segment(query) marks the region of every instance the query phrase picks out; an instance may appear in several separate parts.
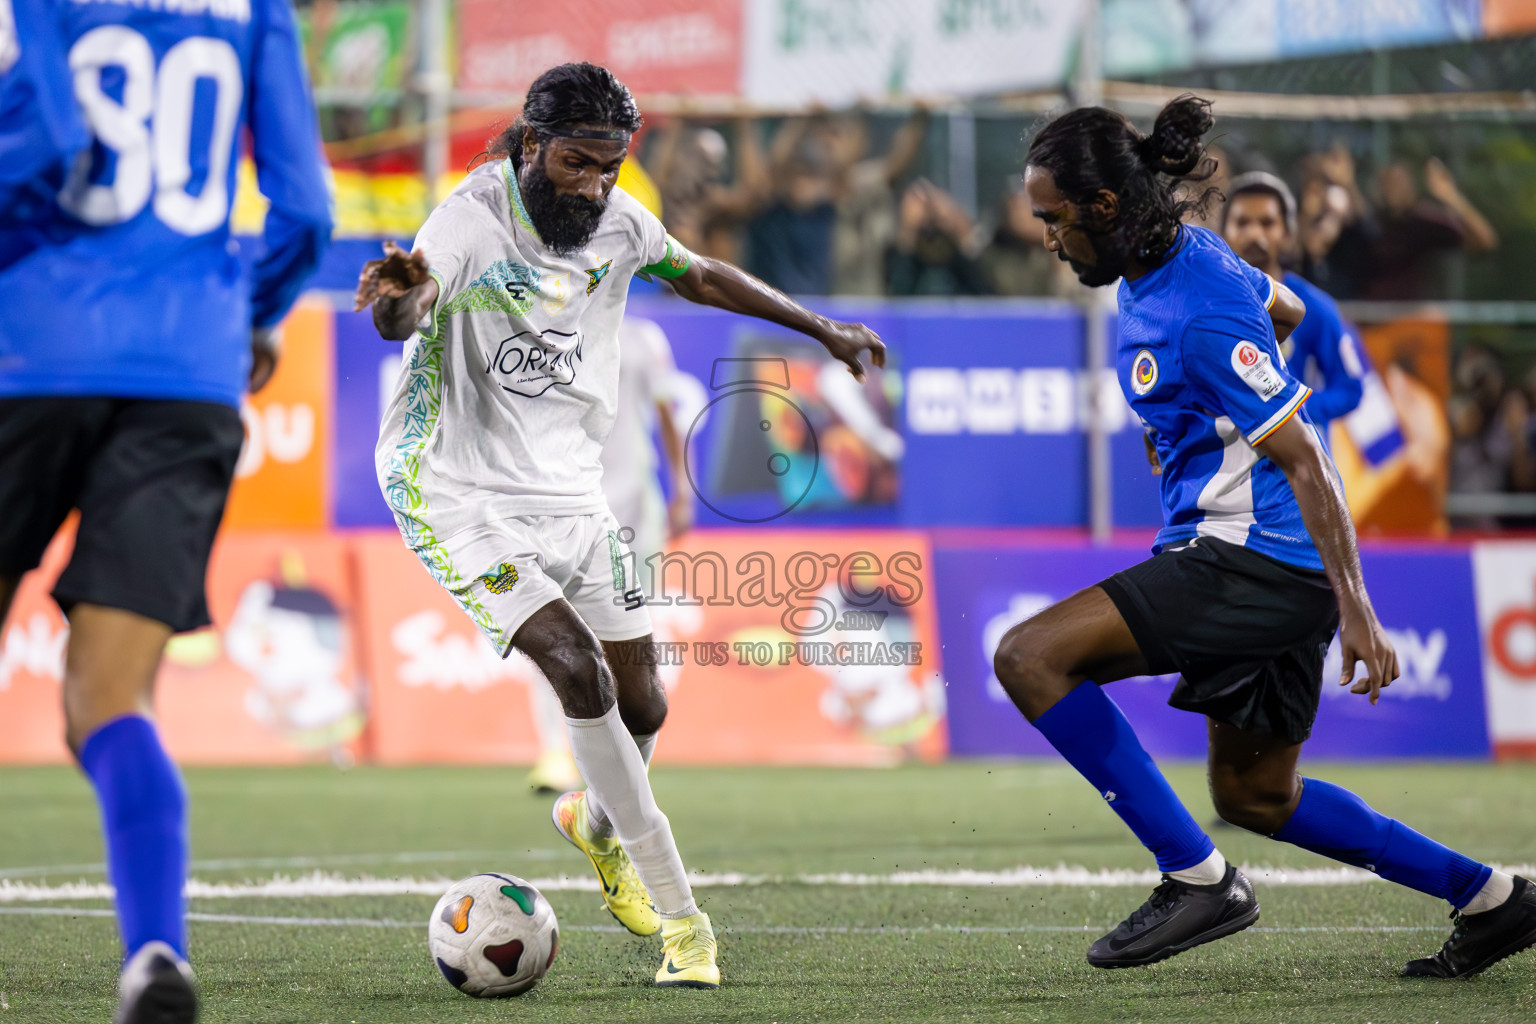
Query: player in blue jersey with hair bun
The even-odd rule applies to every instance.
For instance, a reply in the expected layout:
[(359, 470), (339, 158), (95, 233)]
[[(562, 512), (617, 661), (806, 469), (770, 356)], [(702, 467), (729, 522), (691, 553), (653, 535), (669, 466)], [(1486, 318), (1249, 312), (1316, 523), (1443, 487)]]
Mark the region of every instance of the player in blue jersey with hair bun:
[[(245, 433), (238, 408), (246, 391), (259, 389), (276, 369), (278, 326), (329, 241), (331, 215), (318, 132), (290, 0), (71, 0), (0, 0), (0, 383), (0, 620), (71, 508), (81, 512), (73, 554), (52, 592), (70, 623), (63, 687), (67, 742), (97, 793), (125, 958), (116, 1024), (173, 1024), (195, 1020), (197, 1007), (187, 956), (184, 889), (189, 858), (186, 792), (151, 717), (153, 683), (169, 636), (209, 624), (203, 578)], [(247, 272), (228, 224), (245, 130), (262, 192), (270, 202), (260, 256)]]
[(1235, 825), (1365, 869), (1453, 904), (1457, 923), (1440, 952), (1408, 963), (1403, 974), (1424, 977), (1465, 977), (1536, 942), (1536, 886), (1478, 863), (1380, 814), (1340, 786), (1296, 774), (1297, 760), (1317, 714), (1325, 653), (1338, 630), (1346, 685), (1373, 702), (1398, 674), (1397, 658), (1366, 594), (1351, 521), (1332, 460), (1303, 408), (1311, 391), (1290, 374), (1277, 346), (1306, 313), (1292, 291), (1240, 260), (1216, 234), (1181, 223), (1214, 168), (1200, 141), (1213, 124), (1206, 101), (1186, 95), (1167, 104), (1146, 136), (1117, 113), (1096, 107), (1073, 110), (1043, 127), (1031, 144), (1024, 179), (1034, 212), (1045, 224), (1044, 244), (1092, 287), (1120, 280), (1117, 372), (1125, 397), (1146, 425), (1160, 471), (1165, 518), (1150, 558), (1013, 626), (994, 655), (997, 677), (1024, 715), (1097, 790), (1155, 856), (1164, 878), (1147, 902), (1089, 949), (1088, 962), (1104, 968), (1144, 966), (1245, 928), (1259, 917), (1253, 890), (1183, 807), (1101, 684), (1144, 674), (1179, 672), (1170, 704), (1209, 718), (1209, 785), (1219, 815)]

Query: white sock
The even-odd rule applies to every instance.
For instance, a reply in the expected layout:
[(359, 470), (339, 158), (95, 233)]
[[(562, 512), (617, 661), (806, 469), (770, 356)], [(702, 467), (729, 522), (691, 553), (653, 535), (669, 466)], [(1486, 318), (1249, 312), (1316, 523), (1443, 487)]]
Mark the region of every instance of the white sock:
[(566, 719), (573, 756), (588, 787), (588, 800), (594, 793), (612, 821), (614, 829), (661, 916), (676, 919), (699, 913), (667, 819), (656, 804), (649, 783), (646, 766), (634, 739), (626, 732), (616, 706), (598, 719)]
[(1221, 882), (1226, 872), (1227, 862), (1219, 850), (1213, 850), (1212, 854), (1200, 863), (1185, 869), (1167, 873), (1170, 878), (1189, 885), (1213, 885)]
[(541, 676), (537, 680), (528, 682), (533, 722), (541, 756), (569, 752), (569, 743), (566, 732), (564, 710), (550, 683)]
[[(595, 838), (606, 838), (613, 835), (613, 827), (607, 812), (598, 800), (589, 791), (586, 803), (588, 814), (588, 829)], [(632, 736), (648, 772), (658, 733), (652, 733), (641, 736)]]
[(1502, 905), (1511, 898), (1513, 887), (1513, 876), (1495, 869), (1485, 883), (1467, 904), (1459, 910), (1462, 915), (1471, 915), (1487, 911)]

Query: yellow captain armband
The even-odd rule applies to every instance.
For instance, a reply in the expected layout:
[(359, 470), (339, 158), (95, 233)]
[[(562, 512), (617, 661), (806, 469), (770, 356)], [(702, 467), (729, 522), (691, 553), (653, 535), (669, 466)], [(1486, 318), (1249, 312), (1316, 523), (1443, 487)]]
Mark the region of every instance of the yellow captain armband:
[(662, 259), (652, 264), (639, 268), (637, 273), (643, 275), (652, 275), (671, 280), (680, 277), (688, 270), (694, 256), (685, 247), (669, 234), (666, 238), (666, 252)]

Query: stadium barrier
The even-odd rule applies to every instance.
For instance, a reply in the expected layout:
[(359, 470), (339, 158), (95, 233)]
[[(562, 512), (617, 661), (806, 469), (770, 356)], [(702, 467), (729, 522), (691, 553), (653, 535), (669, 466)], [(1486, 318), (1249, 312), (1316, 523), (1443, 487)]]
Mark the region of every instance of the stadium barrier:
[[(991, 673), (990, 655), (1008, 625), (1146, 555), (1141, 546), (1097, 547), (1027, 531), (759, 529), (697, 530), (655, 563), (650, 595), (661, 677), (672, 702), (662, 763), (880, 765), (953, 756), (1051, 756), (1051, 751), (1010, 705)], [(217, 543), (208, 581), (214, 627), (174, 639), (162, 670), (157, 701), (169, 747), (187, 763), (282, 764), (316, 758), (379, 763), (527, 763), (537, 752), (527, 687), (544, 684), (521, 655), (501, 660), (389, 529), (341, 531), (228, 530)], [(1342, 759), (1530, 757), (1536, 746), (1536, 542), (1367, 546), (1362, 559), (1377, 608), (1399, 654), (1402, 675), (1375, 706), (1339, 687), (1338, 645), (1330, 652), (1310, 755)], [(22, 586), (0, 644), (0, 763), (65, 763), (59, 689), (67, 625), (47, 594), (73, 539), (66, 529)], [(1157, 757), (1199, 758), (1204, 752), (1204, 722), (1165, 706), (1172, 677), (1126, 680), (1111, 690)]]
[[(1114, 439), (1116, 524), (1143, 530), (1157, 519), (1157, 498), (1136, 427), (1111, 380), (1088, 381), (1082, 373), (1081, 317), (1071, 306), (1047, 303), (832, 304), (839, 315), (866, 318), (891, 345), (891, 370), (861, 388), (804, 340), (786, 331), (646, 296), (631, 308), (660, 322), (671, 337), (680, 371), (679, 419), (690, 431), (689, 475), (701, 499), (699, 525), (661, 575), (687, 573), (690, 587), (721, 585), (734, 601), (744, 556), (761, 551), (780, 583), (749, 607), (704, 592), (701, 604), (652, 603), (674, 705), (662, 761), (887, 764), (912, 756), (1045, 754), (1043, 744), (999, 696), (989, 655), (1001, 630), (1033, 609), (1144, 557), (1145, 547), (1087, 547), (1077, 531), (1085, 519), (1084, 429), (1096, 389)], [(249, 439), (209, 578), (214, 628), (172, 642), (159, 698), (171, 748), (191, 762), (284, 763), (319, 756), (387, 762), (530, 761), (537, 747), (525, 701), (536, 671), (518, 656), (501, 663), (400, 543), (374, 478), (373, 441), (401, 348), (378, 338), (365, 314), (338, 312), (313, 295), (287, 321), (285, 358), (273, 383), (244, 409)], [(1311, 752), (1339, 757), (1536, 756), (1536, 544), (1366, 544), (1366, 574), (1405, 671), (1376, 709), (1328, 684)], [(66, 534), (24, 584), (0, 641), (0, 762), (65, 761), (58, 695), (65, 625), (46, 593), (68, 547)], [(1126, 682), (1112, 690), (1162, 756), (1199, 756), (1202, 723), (1164, 707), (1169, 679)], [(832, 624), (815, 635), (795, 635), (781, 618), (796, 601), (833, 612)], [(1444, 361), (1440, 334), (1409, 331), (1419, 367)], [(1381, 335), (1401, 349), (1405, 331)]]

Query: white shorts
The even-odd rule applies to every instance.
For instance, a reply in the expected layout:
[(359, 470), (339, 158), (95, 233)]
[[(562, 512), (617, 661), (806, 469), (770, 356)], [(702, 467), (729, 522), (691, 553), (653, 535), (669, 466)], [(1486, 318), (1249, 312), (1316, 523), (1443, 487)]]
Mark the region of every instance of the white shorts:
[(428, 568), (460, 604), (503, 658), (509, 652), (514, 634), (539, 608), (565, 597), (600, 640), (623, 641), (650, 635), (652, 628), (643, 590), (635, 575), (634, 557), (620, 538), (618, 521), (606, 510), (600, 513), (568, 516), (528, 516), (498, 520), (464, 530), (443, 542), (453, 572), (440, 575), (426, 552), (416, 551)]

